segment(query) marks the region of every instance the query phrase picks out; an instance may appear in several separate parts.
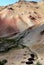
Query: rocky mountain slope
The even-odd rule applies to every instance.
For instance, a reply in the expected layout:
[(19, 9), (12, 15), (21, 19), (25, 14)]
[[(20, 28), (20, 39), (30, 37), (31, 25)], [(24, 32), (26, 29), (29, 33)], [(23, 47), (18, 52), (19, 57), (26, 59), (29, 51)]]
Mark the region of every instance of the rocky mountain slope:
[[(37, 53), (38, 56), (40, 60), (40, 62), (42, 62), (43, 65), (44, 65), (44, 2), (35, 2), (31, 1), (31, 2), (24, 1), (21, 1), (17, 2), (17, 3), (6, 6), (0, 6), (0, 52), (8, 50), (10, 48), (15, 47), (15, 45), (24, 45), (28, 47), (28, 49), (29, 47), (28, 52), (25, 53), (27, 54), (26, 57), (25, 61), (27, 61), (27, 58), (31, 55), (29, 55), (31, 51), (31, 53)], [(23, 55), (24, 52), (27, 51), (26, 47), (25, 49), (19, 49), (15, 50), (15, 49), (10, 51), (6, 54), (2, 55), (4, 54), (0, 54), (0, 59), (5, 58), (9, 61), (7, 64), (8, 65), (14, 65), (12, 64), (16, 65), (19, 65), (19, 64), (21, 65), (27, 65), (25, 64), (21, 64), (23, 63), (20, 64), (20, 61), (21, 61), (24, 56)], [(42, 59), (43, 57), (43, 61), (41, 61), (41, 57)], [(16, 56), (15, 57), (15, 58), (12, 57)], [(30, 48), (30, 52), (29, 51)], [(15, 59), (15, 63), (14, 61)], [(19, 59), (19, 62), (18, 61)], [(12, 62), (14, 63), (11, 63)]]

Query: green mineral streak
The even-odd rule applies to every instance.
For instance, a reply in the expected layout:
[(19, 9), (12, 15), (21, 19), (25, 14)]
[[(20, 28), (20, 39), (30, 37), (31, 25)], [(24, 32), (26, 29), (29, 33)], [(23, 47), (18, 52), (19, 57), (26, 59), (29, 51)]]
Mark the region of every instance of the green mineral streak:
[[(2, 49), (0, 52), (5, 52), (11, 49), (12, 48), (25, 48), (26, 46), (19, 43), (20, 39), (18, 38), (11, 39), (7, 38), (0, 38), (0, 46), (1, 48), (0, 49)], [(3, 50), (2, 48), (3, 46)]]

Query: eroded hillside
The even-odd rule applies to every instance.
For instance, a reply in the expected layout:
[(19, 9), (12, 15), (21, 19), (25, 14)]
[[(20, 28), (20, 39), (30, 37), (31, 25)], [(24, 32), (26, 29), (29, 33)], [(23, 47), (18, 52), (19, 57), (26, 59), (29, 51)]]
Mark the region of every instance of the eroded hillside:
[[(21, 1), (17, 2), (17, 3), (6, 6), (1, 6), (3, 7), (0, 6), (0, 60), (7, 59), (7, 61), (8, 61), (6, 65), (28, 65), (25, 63), (29, 61), (26, 60), (30, 57), (30, 53), (37, 54), (38, 58), (39, 59), (35, 60), (36, 61), (32, 63), (35, 65), (36, 65), (36, 62), (39, 61), (40, 61), (42, 65), (44, 65), (44, 2), (37, 2), (29, 1), (31, 2), (24, 1)], [(17, 45), (21, 47), (19, 48), (16, 49), (16, 48), (9, 51), (8, 51), (8, 49), (10, 49), (16, 46)], [(1, 52), (5, 52), (3, 51), (7, 51), (9, 52), (6, 53), (2, 53), (1, 55)], [(22, 47), (24, 44), (24, 48), (26, 45), (26, 48), (22, 49)], [(28, 50), (27, 48), (28, 46)]]

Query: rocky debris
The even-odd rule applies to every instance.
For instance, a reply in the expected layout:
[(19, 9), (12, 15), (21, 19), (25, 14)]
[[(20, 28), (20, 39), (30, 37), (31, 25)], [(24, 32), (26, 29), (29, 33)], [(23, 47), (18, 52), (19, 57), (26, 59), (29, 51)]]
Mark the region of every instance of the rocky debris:
[(25, 63), (28, 65), (29, 64), (34, 64), (32, 63), (34, 62), (30, 61)]
[(34, 60), (35, 56), (34, 54), (30, 54), (31, 57), (27, 59), (29, 60), (25, 63), (28, 65), (29, 64), (33, 64), (33, 62), (35, 59)]
[(15, 10), (11, 7), (7, 8), (10, 10)]
[(30, 58), (27, 60), (32, 61), (34, 60), (34, 58)]
[(35, 56), (34, 54), (30, 54), (33, 59)]
[(30, 15), (29, 18), (32, 20), (36, 20), (35, 17), (34, 17)]

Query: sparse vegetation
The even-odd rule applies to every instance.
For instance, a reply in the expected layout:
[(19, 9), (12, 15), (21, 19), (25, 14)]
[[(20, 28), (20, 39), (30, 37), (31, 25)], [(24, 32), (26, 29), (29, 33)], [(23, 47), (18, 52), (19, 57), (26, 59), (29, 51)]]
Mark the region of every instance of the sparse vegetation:
[(38, 65), (42, 65), (39, 61), (35, 64)]

